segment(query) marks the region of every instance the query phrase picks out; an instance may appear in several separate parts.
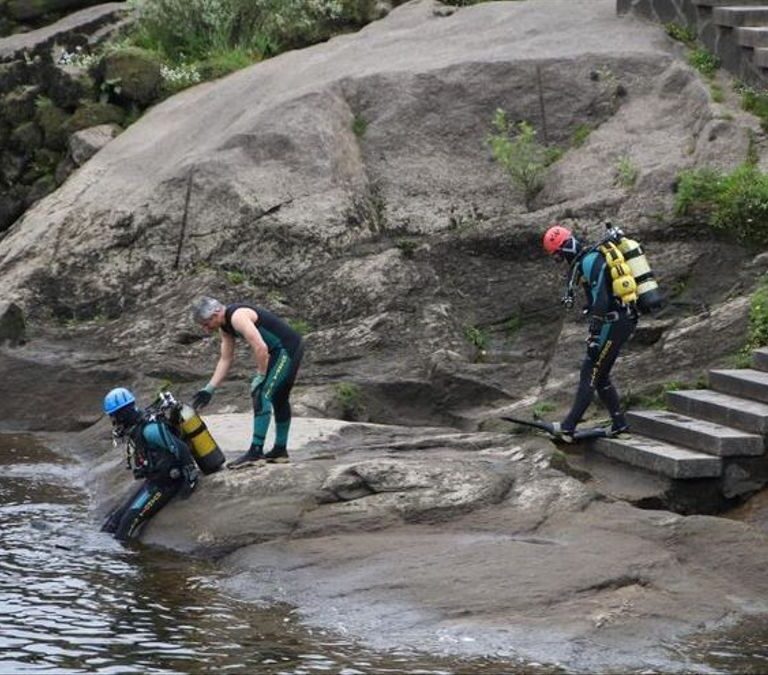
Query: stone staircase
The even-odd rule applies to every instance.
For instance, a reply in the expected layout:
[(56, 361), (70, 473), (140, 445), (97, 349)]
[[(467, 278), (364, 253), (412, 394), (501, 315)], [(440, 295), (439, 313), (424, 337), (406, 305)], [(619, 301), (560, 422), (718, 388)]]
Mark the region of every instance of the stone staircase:
[(709, 390), (681, 390), (667, 393), (668, 410), (648, 410), (630, 411), (627, 415), (633, 432), (627, 439), (599, 439), (592, 442), (592, 448), (601, 454), (677, 481), (706, 480), (716, 484), (717, 490), (726, 501), (746, 495), (768, 484), (768, 456), (765, 451), (768, 434), (768, 348), (753, 352), (753, 368), (733, 370), (712, 370), (709, 374)]
[(617, 10), (618, 14), (633, 13), (663, 24), (674, 23), (693, 29), (705, 47), (720, 58), (723, 67), (741, 80), (760, 87), (768, 87), (768, 0), (617, 0)]

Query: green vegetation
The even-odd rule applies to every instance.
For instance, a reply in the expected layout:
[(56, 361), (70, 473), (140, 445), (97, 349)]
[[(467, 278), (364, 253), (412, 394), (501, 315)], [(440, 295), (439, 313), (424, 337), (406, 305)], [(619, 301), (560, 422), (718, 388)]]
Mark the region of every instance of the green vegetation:
[(763, 276), (757, 289), (753, 295), (750, 301), (749, 323), (747, 343), (744, 350), (748, 352), (761, 347), (768, 346), (768, 276)]
[(467, 341), (477, 349), (482, 351), (485, 350), (488, 344), (488, 332), (475, 326), (467, 326), (464, 330), (464, 335)]
[(737, 90), (740, 95), (742, 108), (758, 117), (760, 120), (761, 129), (768, 132), (768, 92), (759, 90), (749, 86), (742, 84), (737, 87)]
[(342, 419), (353, 421), (358, 419), (364, 415), (365, 411), (363, 400), (362, 390), (356, 384), (347, 382), (338, 382), (334, 387), (336, 402), (340, 405)]
[(290, 327), (298, 333), (303, 336), (304, 336), (312, 332), (312, 328), (310, 324), (306, 321), (302, 319), (288, 319), (287, 322)]
[(720, 60), (716, 56), (697, 44), (697, 35), (694, 29), (674, 23), (667, 23), (664, 27), (668, 35), (672, 38), (682, 43), (691, 50), (688, 56), (688, 63), (707, 78), (711, 78), (720, 66)]
[(703, 48), (697, 47), (690, 52), (688, 60), (690, 65), (696, 69), (707, 78), (711, 78), (720, 66), (720, 59)]
[(574, 131), (571, 137), (571, 145), (576, 148), (581, 147), (589, 136), (592, 130), (590, 126), (586, 124), (579, 124)]
[(532, 413), (535, 419), (543, 417), (557, 410), (557, 406), (553, 403), (548, 401), (539, 401), (533, 406)]
[(513, 185), (521, 191), (527, 208), (531, 209), (533, 200), (543, 187), (547, 167), (562, 156), (562, 151), (556, 148), (548, 148), (536, 141), (536, 131), (530, 123), (523, 121), (513, 124), (508, 121), (505, 111), (497, 109), (492, 120), (492, 124), (495, 131), (488, 136), (487, 142), (491, 149), (493, 157), (501, 166), (508, 175)]
[(136, 44), (164, 55), (173, 65), (190, 61), (203, 62), (215, 55), (222, 55), (233, 51), (251, 54), (252, 61), (270, 57), (286, 50), (306, 46), (324, 40), (342, 31), (363, 25), (372, 19), (375, 8), (373, 0), (236, 0), (132, 0), (137, 12), (137, 27), (132, 39)]
[(631, 158), (627, 155), (623, 155), (618, 160), (616, 166), (616, 184), (625, 188), (631, 188), (636, 183), (639, 173), (639, 171), (636, 166), (632, 163)]
[(713, 102), (720, 103), (724, 101), (724, 94), (723, 90), (721, 86), (715, 83), (710, 83), (710, 92)]
[(356, 114), (353, 119), (352, 126), (352, 130), (355, 135), (360, 139), (364, 135), (367, 129), (367, 122), (363, 116)]
[(672, 38), (683, 43), (684, 44), (689, 47), (694, 47), (696, 42), (697, 37), (695, 32), (692, 28), (685, 27), (675, 23), (668, 23), (664, 25), (666, 33)]
[(650, 392), (642, 395), (634, 395), (630, 393), (626, 396), (626, 406), (633, 407), (655, 409), (666, 409), (666, 393), (673, 391), (698, 388), (706, 387), (706, 383), (701, 381), (694, 384), (677, 381), (670, 381), (659, 386)]
[(768, 177), (752, 161), (746, 161), (730, 173), (725, 173), (709, 168), (696, 169), (683, 172), (679, 175), (675, 209), (678, 215), (692, 216), (701, 218), (717, 231), (725, 233), (741, 242), (761, 246), (768, 244)]
[(414, 240), (402, 238), (403, 239), (398, 239), (395, 243), (396, 246), (400, 251), (403, 257), (408, 258), (408, 259), (413, 258), (415, 251), (419, 244)]
[(228, 282), (234, 285), (242, 284), (247, 282), (247, 276), (243, 271), (239, 270), (229, 270), (225, 272)]

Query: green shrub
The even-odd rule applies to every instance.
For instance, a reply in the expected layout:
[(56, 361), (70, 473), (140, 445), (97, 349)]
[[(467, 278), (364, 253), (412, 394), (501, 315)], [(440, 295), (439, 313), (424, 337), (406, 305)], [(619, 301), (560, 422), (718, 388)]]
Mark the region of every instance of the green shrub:
[(586, 140), (589, 136), (592, 130), (590, 126), (586, 124), (579, 124), (574, 131), (571, 137), (571, 145), (577, 148), (583, 145)]
[(486, 331), (474, 326), (466, 326), (464, 332), (465, 337), (469, 343), (479, 350), (483, 350), (487, 347), (488, 341), (488, 335)]
[(620, 157), (616, 165), (616, 183), (620, 186), (626, 188), (631, 188), (636, 183), (639, 173), (639, 171), (636, 166), (632, 163), (631, 158), (627, 155)]
[(700, 73), (706, 77), (712, 77), (720, 66), (720, 61), (718, 57), (712, 54), (705, 49), (701, 48), (695, 48), (689, 55), (688, 60), (690, 65), (697, 69)]
[(234, 285), (239, 285), (245, 283), (247, 280), (247, 276), (243, 271), (239, 270), (226, 270), (226, 275), (228, 282)]
[(309, 334), (312, 330), (311, 325), (306, 321), (302, 319), (288, 319), (287, 322), (290, 327), (298, 333), (303, 336)]
[(365, 133), (367, 129), (367, 122), (363, 116), (357, 114), (353, 117), (352, 128), (353, 132), (358, 138), (362, 137)]
[(363, 25), (374, 18), (375, 0), (237, 0), (132, 0), (137, 12), (136, 41), (143, 46), (166, 55), (173, 62), (205, 60), (212, 53), (222, 54), (232, 50), (244, 50), (262, 57), (268, 57), (288, 49), (306, 46), (326, 39), (343, 30)]
[(544, 416), (557, 410), (557, 406), (553, 403), (548, 401), (541, 401), (536, 403), (533, 407), (532, 412), (534, 418), (540, 418)]
[(703, 217), (709, 225), (716, 230), (727, 234), (744, 243), (759, 245), (768, 245), (768, 176), (753, 164), (746, 162), (729, 174), (706, 168), (682, 172), (679, 177), (676, 205), (678, 215), (691, 215)]
[(710, 85), (710, 92), (713, 102), (720, 103), (724, 101), (724, 93), (722, 87), (719, 85), (714, 83)]
[(768, 92), (759, 90), (742, 84), (737, 87), (741, 97), (742, 108), (747, 111), (757, 116), (760, 120), (761, 127), (764, 131), (768, 131)]
[(764, 276), (750, 301), (748, 339), (745, 350), (750, 351), (761, 347), (768, 346), (768, 277)]
[(356, 384), (347, 382), (338, 382), (334, 387), (336, 401), (341, 408), (341, 413), (342, 419), (353, 421), (358, 419), (365, 414), (362, 391)]
[(695, 32), (692, 28), (685, 27), (675, 23), (668, 23), (664, 25), (666, 33), (672, 38), (685, 44), (690, 47), (694, 47), (697, 37)]
[(415, 252), (418, 247), (418, 243), (416, 241), (402, 238), (395, 241), (395, 245), (400, 251), (403, 257), (408, 258), (413, 258)]
[(488, 136), (487, 141), (494, 159), (500, 164), (511, 180), (512, 184), (522, 191), (526, 208), (531, 209), (533, 200), (543, 187), (545, 173), (548, 166), (557, 159), (547, 148), (536, 140), (536, 132), (532, 125), (524, 120), (514, 125), (507, 120), (506, 113), (500, 109), (496, 109), (492, 122), (495, 132)]

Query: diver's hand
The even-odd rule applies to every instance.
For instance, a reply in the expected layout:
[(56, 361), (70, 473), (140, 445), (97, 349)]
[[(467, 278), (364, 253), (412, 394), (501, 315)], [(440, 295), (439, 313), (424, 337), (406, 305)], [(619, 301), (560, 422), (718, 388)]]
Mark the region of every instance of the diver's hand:
[(202, 409), (209, 404), (212, 399), (213, 393), (205, 389), (200, 389), (194, 396), (191, 403), (192, 407), (196, 410)]

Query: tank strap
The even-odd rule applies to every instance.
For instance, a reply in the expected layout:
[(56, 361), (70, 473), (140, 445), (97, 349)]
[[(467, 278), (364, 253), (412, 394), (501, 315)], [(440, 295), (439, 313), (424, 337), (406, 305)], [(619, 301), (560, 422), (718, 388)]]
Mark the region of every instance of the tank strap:
[(189, 439), (191, 439), (203, 433), (206, 429), (205, 425), (201, 423), (198, 427), (193, 430), (189, 432), (185, 431), (184, 435)]

